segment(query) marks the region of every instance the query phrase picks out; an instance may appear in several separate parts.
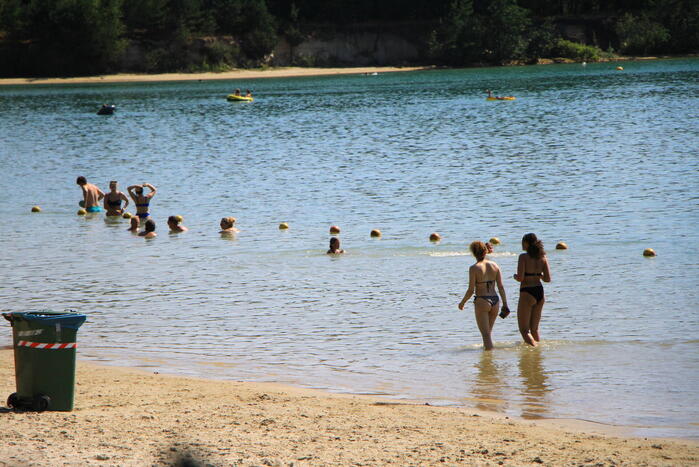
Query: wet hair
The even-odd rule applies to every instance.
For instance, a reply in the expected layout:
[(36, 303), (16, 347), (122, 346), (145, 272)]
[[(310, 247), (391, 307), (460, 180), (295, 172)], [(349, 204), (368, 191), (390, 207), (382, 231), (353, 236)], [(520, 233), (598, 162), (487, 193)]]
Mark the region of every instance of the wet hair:
[(534, 259), (540, 259), (545, 255), (545, 251), (542, 242), (537, 237), (534, 233), (529, 233), (524, 235), (522, 239), (522, 243), (525, 244), (526, 242), (526, 252)]
[(337, 249), (339, 249), (340, 245), (340, 239), (336, 237), (332, 237), (329, 241), (329, 245), (330, 249), (333, 249), (334, 246)]
[(86, 178), (83, 176), (78, 176), (76, 180), (76, 183), (79, 185), (85, 185), (87, 182)]
[(109, 183), (110, 187), (112, 184), (117, 185), (117, 181), (113, 180), (112, 179)]
[(180, 219), (179, 216), (169, 216), (168, 221), (168, 223), (173, 223), (176, 225), (178, 225), (180, 223)]
[(141, 186), (136, 186), (135, 188), (135, 192), (138, 194), (142, 194), (143, 192), (143, 187)]
[(222, 223), (228, 226), (227, 228), (233, 227), (234, 223), (236, 222), (236, 218), (232, 217), (225, 217), (221, 219), (221, 223)]
[(145, 231), (148, 232), (154, 232), (156, 227), (156, 223), (151, 219), (148, 219), (145, 223)]
[(482, 261), (484, 259), (487, 252), (486, 245), (481, 241), (475, 241), (470, 244), (469, 248), (471, 252), (478, 261)]

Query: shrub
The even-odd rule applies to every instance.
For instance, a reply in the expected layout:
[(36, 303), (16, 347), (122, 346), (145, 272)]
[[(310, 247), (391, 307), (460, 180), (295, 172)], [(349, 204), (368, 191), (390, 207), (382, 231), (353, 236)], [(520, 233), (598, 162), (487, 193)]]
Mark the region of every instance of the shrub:
[(568, 58), (578, 61), (598, 61), (603, 53), (598, 47), (583, 44), (563, 39), (559, 39), (553, 49), (553, 55)]

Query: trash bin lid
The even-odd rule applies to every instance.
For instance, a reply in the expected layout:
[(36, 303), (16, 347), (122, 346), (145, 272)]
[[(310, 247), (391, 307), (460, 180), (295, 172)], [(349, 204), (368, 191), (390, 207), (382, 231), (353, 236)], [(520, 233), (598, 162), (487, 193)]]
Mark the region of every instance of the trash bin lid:
[(77, 330), (86, 320), (86, 315), (73, 312), (58, 312), (47, 310), (40, 310), (42, 311), (16, 312), (8, 313), (3, 315), (12, 321), (25, 321), (32, 322), (37, 325), (50, 326), (58, 324), (62, 327)]

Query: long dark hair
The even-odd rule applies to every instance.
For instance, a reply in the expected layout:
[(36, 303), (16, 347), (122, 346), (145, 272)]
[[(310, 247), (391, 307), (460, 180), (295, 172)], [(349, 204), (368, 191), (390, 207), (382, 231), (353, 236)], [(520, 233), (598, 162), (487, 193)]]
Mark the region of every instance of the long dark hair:
[(527, 253), (534, 259), (540, 259), (545, 255), (545, 251), (542, 242), (537, 237), (534, 233), (529, 233), (524, 235), (522, 239), (522, 243), (526, 243), (527, 247), (526, 248)]

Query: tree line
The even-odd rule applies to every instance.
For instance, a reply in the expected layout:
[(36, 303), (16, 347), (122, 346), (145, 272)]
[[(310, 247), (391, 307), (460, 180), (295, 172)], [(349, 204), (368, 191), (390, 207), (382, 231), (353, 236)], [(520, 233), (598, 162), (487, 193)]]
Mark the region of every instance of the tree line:
[[(421, 63), (457, 66), (535, 61), (540, 58), (561, 57), (593, 61), (609, 53), (638, 54), (696, 52), (699, 48), (699, 2), (694, 0), (278, 0), (0, 0), (0, 76), (64, 76), (126, 71), (151, 72), (221, 70), (233, 67), (258, 67), (282, 39), (292, 46), (298, 45), (320, 28), (326, 31), (375, 24), (409, 23), (419, 25), (409, 40), (419, 46)], [(608, 39), (604, 42), (598, 37), (581, 41), (565, 40), (561, 25), (567, 21), (588, 23)]]

